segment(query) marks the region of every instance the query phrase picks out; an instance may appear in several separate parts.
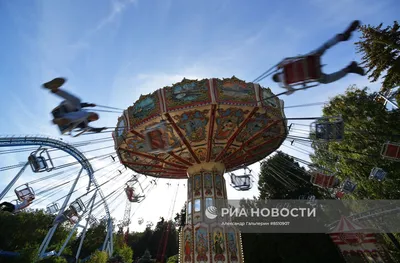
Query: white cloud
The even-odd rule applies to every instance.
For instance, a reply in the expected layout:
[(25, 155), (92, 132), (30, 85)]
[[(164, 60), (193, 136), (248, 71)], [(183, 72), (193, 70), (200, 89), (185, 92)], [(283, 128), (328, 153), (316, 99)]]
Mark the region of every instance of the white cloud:
[(132, 4), (137, 4), (138, 0), (112, 0), (111, 6), (112, 4), (111, 10), (107, 17), (106, 17), (101, 21), (99, 23), (95, 29), (92, 33), (94, 33), (100, 30), (109, 24), (115, 21), (116, 18), (120, 15)]

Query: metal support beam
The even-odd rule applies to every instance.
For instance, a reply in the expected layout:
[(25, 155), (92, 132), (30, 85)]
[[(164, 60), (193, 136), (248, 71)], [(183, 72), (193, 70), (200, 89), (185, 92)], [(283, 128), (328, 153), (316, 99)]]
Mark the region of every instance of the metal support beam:
[(94, 207), (97, 191), (95, 191), (95, 192), (90, 202), (91, 202), (90, 210), (89, 211), (89, 215), (88, 213), (86, 224), (81, 235), (81, 238), (77, 253), (75, 258), (77, 263), (78, 263), (79, 259), (79, 257), (83, 243), (84, 239), (86, 235), (87, 229), (89, 224), (89, 220), (93, 210), (93, 205)]
[(391, 100), (391, 98), (386, 97), (384, 94), (380, 93), (379, 92), (379, 96), (384, 99), (386, 103), (385, 102), (385, 107), (387, 102), (388, 103), (389, 103), (396, 109), (400, 108), (399, 107), (396, 103)]
[(102, 247), (102, 251), (108, 251), (110, 257), (113, 253), (113, 225), (112, 220), (110, 217), (107, 222), (107, 234)]
[[(44, 254), (57, 227), (59, 223), (55, 223), (58, 218), (62, 216), (63, 213), (69, 202), (70, 198), (72, 194), (75, 189), (77, 182), (78, 182), (83, 170), (83, 168), (82, 167), (72, 186), (67, 196), (64, 201), (64, 202), (57, 215), (54, 222), (55, 224), (51, 229), (39, 249), (39, 258), (43, 258)], [(50, 233), (51, 231), (51, 235)]]
[(13, 179), (6, 187), (0, 195), (0, 202), (2, 199), (8, 192), (13, 186), (25, 170), (26, 168), (29, 164), (29, 162), (27, 162), (21, 169)]
[(60, 250), (57, 254), (57, 256), (60, 256), (61, 254), (64, 250), (72, 236), (75, 232), (76, 228), (80, 226), (78, 221), (71, 230), (67, 238), (63, 244), (63, 245)]

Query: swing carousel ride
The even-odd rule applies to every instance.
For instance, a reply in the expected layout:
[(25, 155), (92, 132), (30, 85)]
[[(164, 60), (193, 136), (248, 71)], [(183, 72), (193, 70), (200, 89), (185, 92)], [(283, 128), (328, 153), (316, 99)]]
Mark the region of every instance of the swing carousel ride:
[[(188, 200), (187, 223), (182, 233), (181, 251), (186, 251), (181, 256), (182, 262), (210, 262), (211, 258), (220, 262), (243, 262), (240, 236), (236, 229), (223, 227), (217, 224), (213, 226), (204, 223), (206, 209), (215, 205), (216, 200), (226, 200), (227, 196), (224, 176), (224, 172), (230, 172), (259, 161), (273, 152), (282, 144), (287, 134), (287, 123), (283, 111), (283, 101), (274, 96), (269, 89), (262, 88), (257, 84), (244, 82), (234, 77), (229, 79), (185, 80), (142, 97), (124, 112), (123, 116), (119, 118), (116, 130), (113, 134), (116, 150), (122, 164), (137, 173), (160, 178), (186, 179)], [(239, 187), (247, 187), (250, 174), (240, 176), (231, 175), (233, 183)], [(219, 242), (220, 246), (228, 249), (214, 248), (209, 244)], [(245, 182), (239, 182), (242, 177)]]
[[(36, 136), (0, 137), (1, 154), (27, 153), (27, 162), (1, 167), (0, 172), (20, 168), (20, 170), (0, 194), (0, 201), (16, 199), (14, 205), (29, 200), (29, 208), (42, 208), (43, 202), (47, 213), (54, 215), (54, 220), (39, 250), (39, 259), (54, 255), (61, 256), (73, 233), (79, 228), (84, 235), (89, 227), (105, 223), (107, 232), (104, 238), (99, 244), (99, 249), (113, 254), (113, 234), (114, 226), (110, 215), (123, 203), (125, 207), (123, 218), (117, 225), (121, 234), (126, 230), (126, 237), (135, 214), (151, 191), (160, 185), (160, 179), (179, 179), (185, 182), (176, 188), (168, 216), (172, 219), (177, 192), (186, 191), (187, 197), (186, 223), (180, 234), (180, 262), (244, 262), (240, 232), (234, 227), (221, 226), (216, 220), (206, 221), (206, 211), (213, 209), (217, 202), (227, 200), (227, 189), (224, 174), (229, 176), (230, 184), (236, 191), (249, 191), (257, 179), (248, 166), (261, 161), (282, 146), (307, 156), (312, 150), (311, 144), (315, 142), (322, 143), (339, 142), (344, 139), (345, 125), (341, 116), (292, 118), (286, 118), (284, 102), (279, 96), (293, 93), (293, 88), (300, 85), (299, 91), (317, 86), (320, 72), (311, 65), (304, 64), (293, 66), (285, 59), (285, 65), (274, 66), (252, 82), (246, 82), (237, 78), (192, 80), (184, 79), (180, 82), (157, 90), (147, 95), (143, 95), (118, 118), (117, 125), (110, 136), (96, 139), (79, 141), (69, 144), (57, 139)], [(331, 189), (332, 196), (338, 199), (357, 190), (357, 185), (352, 178), (340, 181), (334, 172), (315, 165), (293, 155), (294, 160), (309, 167), (311, 183), (319, 187)], [(274, 95), (270, 89), (262, 87), (257, 83), (283, 67), (290, 90)], [(50, 244), (59, 224), (71, 224), (71, 233), (58, 251)], [(382, 157), (392, 161), (400, 161), (400, 143), (388, 142), (382, 146)], [(160, 262), (164, 262), (168, 233), (171, 227), (169, 223), (161, 240), (157, 257)], [(282, 167), (274, 167), (277, 179), (282, 181), (285, 186), (291, 187), (284, 170), (286, 165), (282, 159)], [(373, 167), (369, 178), (379, 181), (386, 180), (387, 172), (380, 167)], [(35, 176), (33, 180), (14, 186), (29, 165)], [(311, 195), (300, 195), (299, 199), (306, 199), (315, 206), (317, 199)], [(115, 148), (106, 153), (88, 158), (86, 154), (103, 151), (110, 148)], [(136, 219), (139, 226), (145, 222), (143, 213)], [(74, 258), (81, 259), (80, 252), (84, 237)], [(381, 96), (384, 103), (391, 102), (387, 94)], [(1, 251), (0, 256), (4, 254), (17, 256), (12, 252)], [(82, 180), (83, 174), (87, 174), (90, 183)], [(305, 124), (292, 122), (297, 120), (312, 122)], [(147, 220), (145, 225), (151, 228), (153, 223)], [(15, 195), (7, 193), (14, 187)], [(136, 205), (136, 210), (132, 213), (131, 205)], [(83, 136), (86, 131), (79, 131), (78, 135)], [(308, 105), (297, 105), (291, 107), (312, 106)], [(292, 63), (298, 63), (299, 59), (294, 59)], [(49, 175), (40, 177), (44, 172)], [(98, 135), (109, 131), (101, 131)], [(109, 109), (118, 109), (104, 106)]]

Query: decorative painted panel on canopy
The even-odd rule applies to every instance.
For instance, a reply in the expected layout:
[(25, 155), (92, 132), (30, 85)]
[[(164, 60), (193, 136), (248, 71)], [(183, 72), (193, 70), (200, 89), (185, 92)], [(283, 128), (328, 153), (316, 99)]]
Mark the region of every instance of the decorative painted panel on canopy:
[(206, 162), (221, 162), (225, 164), (227, 172), (235, 170), (244, 164), (249, 165), (266, 157), (280, 146), (286, 137), (287, 133), (286, 121), (283, 110), (283, 101), (274, 96), (270, 89), (262, 88), (257, 84), (245, 82), (234, 77), (227, 79), (182, 80), (183, 81), (156, 91), (142, 97), (125, 111), (123, 116), (118, 119), (117, 127), (113, 135), (116, 149), (121, 162), (129, 168), (139, 173), (157, 177), (174, 178), (187, 178), (186, 169), (195, 164)]

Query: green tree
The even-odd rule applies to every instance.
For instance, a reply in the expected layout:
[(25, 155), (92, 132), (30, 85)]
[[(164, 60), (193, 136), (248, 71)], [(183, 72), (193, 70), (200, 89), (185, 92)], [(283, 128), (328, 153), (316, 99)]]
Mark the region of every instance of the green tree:
[[(357, 189), (351, 196), (353, 198), (362, 199), (366, 198), (371, 199), (396, 199), (400, 198), (399, 186), (397, 180), (400, 179), (400, 163), (387, 160), (381, 158), (380, 153), (383, 143), (390, 141), (399, 142), (400, 126), (400, 116), (399, 111), (388, 112), (375, 99), (377, 93), (368, 93), (368, 88), (359, 89), (355, 86), (350, 86), (343, 95), (339, 95), (331, 99), (329, 104), (323, 108), (323, 116), (342, 116), (345, 128), (344, 140), (339, 142), (323, 143), (313, 143), (314, 153), (310, 157), (313, 162), (334, 172), (343, 180), (349, 178), (354, 182), (358, 184)], [(377, 182), (369, 179), (369, 175), (373, 167), (379, 167), (388, 172), (388, 179), (383, 182)]]
[(115, 256), (117, 256), (121, 257), (122, 261), (125, 263), (132, 263), (133, 259), (133, 251), (124, 241), (124, 236), (118, 235), (114, 235), (114, 252)]
[(90, 257), (87, 263), (107, 263), (108, 257), (107, 253), (103, 251), (95, 251)]
[[(97, 250), (98, 250), (102, 247), (105, 237), (107, 233), (106, 228), (107, 230), (107, 222), (108, 221), (104, 220), (97, 225), (93, 227), (88, 228), (83, 243), (80, 253), (79, 258), (82, 259), (86, 258)], [(72, 250), (74, 255), (76, 254), (82, 237), (82, 232), (80, 235), (72, 245)]]
[(139, 260), (138, 263), (151, 263), (155, 262), (155, 260), (151, 258), (151, 254), (150, 254), (149, 250), (146, 250), (143, 255)]
[[(0, 240), (0, 249), (6, 251), (19, 252), (21, 256), (14, 258), (1, 258), (2, 262), (32, 262), (37, 258), (37, 254), (39, 247), (46, 235), (54, 219), (54, 216), (46, 214), (41, 210), (36, 210), (29, 212), (22, 212), (14, 215), (6, 212), (0, 212), (0, 231), (1, 235)], [(48, 251), (56, 250), (60, 249), (69, 232), (70, 228), (64, 225), (60, 225), (57, 229), (48, 248)], [(72, 239), (73, 241), (75, 239), (74, 235)]]
[(338, 263), (345, 262), (328, 235), (324, 234), (296, 234), (274, 233), (242, 233), (242, 240), (245, 262), (272, 262), (276, 263), (291, 262), (297, 262), (318, 263), (322, 262), (327, 263)]
[[(275, 233), (242, 233), (242, 240), (245, 262), (272, 262), (276, 263), (285, 262), (331, 262), (333, 263), (344, 262), (340, 254), (328, 235), (324, 234), (297, 234)], [(282, 152), (278, 152), (267, 160), (262, 162), (259, 177), (258, 187), (260, 191), (260, 198), (253, 200), (241, 200), (240, 205), (245, 208), (258, 207), (266, 200), (271, 199), (298, 199), (300, 195), (313, 195), (320, 199), (326, 199), (330, 197), (328, 192), (320, 188), (313, 186), (310, 182), (310, 175), (307, 170), (300, 166), (293, 158)], [(315, 225), (321, 223), (315, 220)]]
[[(135, 232), (129, 233), (127, 240), (127, 245), (132, 248), (133, 251), (135, 251), (134, 255), (134, 259), (136, 260), (140, 258), (143, 255), (150, 245), (150, 241), (153, 235), (153, 230), (149, 229), (151, 228), (146, 228), (144, 232), (138, 233), (140, 232)], [(156, 247), (155, 250), (157, 249)]]
[(263, 200), (270, 199), (298, 199), (300, 195), (304, 195), (306, 194), (313, 195), (319, 198), (323, 197), (328, 198), (329, 194), (325, 191), (312, 185), (310, 182), (310, 174), (289, 156), (282, 152), (278, 151), (277, 153), (266, 161), (262, 161), (260, 172), (258, 186), (260, 193), (259, 199)]
[(179, 231), (185, 226), (186, 222), (186, 203), (181, 210), (179, 214), (178, 212), (174, 218), (175, 224), (180, 227), (178, 227), (178, 231)]
[(126, 245), (124, 245), (120, 248), (116, 249), (115, 253), (121, 257), (122, 258), (124, 263), (132, 263), (133, 261), (133, 250), (129, 247)]
[(385, 78), (383, 82), (383, 86), (384, 90), (388, 90), (400, 85), (400, 26), (396, 20), (393, 25), (382, 29), (382, 23), (378, 26), (365, 25), (360, 27), (360, 30), (362, 34), (360, 41), (356, 43), (359, 52), (363, 54), (363, 63), (368, 69), (367, 73), (370, 73), (369, 78), (375, 81), (386, 71)]
[(68, 263), (68, 262), (65, 258), (61, 257), (52, 256), (54, 257), (50, 257), (40, 260), (39, 263)]

